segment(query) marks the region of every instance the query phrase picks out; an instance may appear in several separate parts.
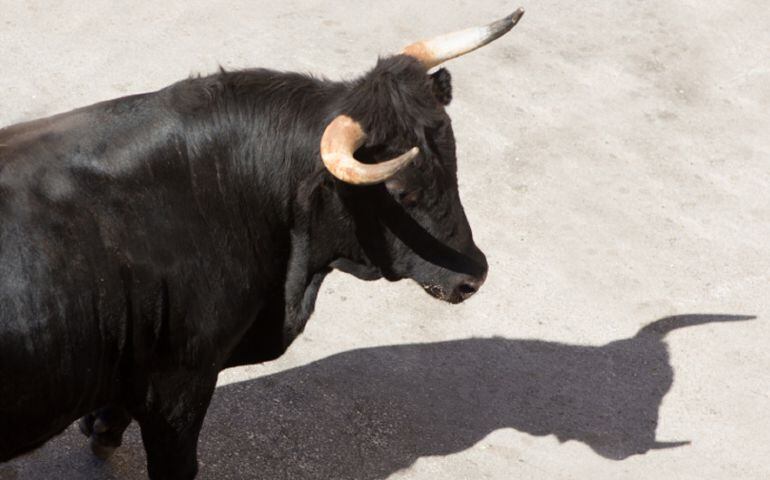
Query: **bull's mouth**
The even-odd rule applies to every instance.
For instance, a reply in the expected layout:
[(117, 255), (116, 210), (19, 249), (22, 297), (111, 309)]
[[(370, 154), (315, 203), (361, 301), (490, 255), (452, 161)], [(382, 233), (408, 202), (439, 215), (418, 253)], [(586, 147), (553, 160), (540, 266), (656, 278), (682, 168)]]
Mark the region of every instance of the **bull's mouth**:
[(461, 303), (464, 299), (461, 295), (457, 294), (448, 294), (442, 286), (433, 284), (421, 284), (422, 288), (430, 295), (435, 298), (452, 304), (456, 304)]

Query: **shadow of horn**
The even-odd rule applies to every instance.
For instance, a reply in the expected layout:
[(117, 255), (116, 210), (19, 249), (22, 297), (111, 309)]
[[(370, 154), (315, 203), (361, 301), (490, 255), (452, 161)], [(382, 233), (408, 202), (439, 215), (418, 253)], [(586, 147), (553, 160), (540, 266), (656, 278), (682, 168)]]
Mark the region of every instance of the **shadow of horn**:
[(675, 448), (692, 444), (688, 441), (662, 442), (656, 441), (650, 447), (651, 450), (655, 450)]
[(650, 324), (640, 329), (636, 336), (650, 335), (663, 336), (674, 330), (681, 328), (709, 323), (746, 321), (756, 319), (756, 316), (733, 315), (717, 314), (694, 314), (690, 315), (681, 315), (666, 317)]

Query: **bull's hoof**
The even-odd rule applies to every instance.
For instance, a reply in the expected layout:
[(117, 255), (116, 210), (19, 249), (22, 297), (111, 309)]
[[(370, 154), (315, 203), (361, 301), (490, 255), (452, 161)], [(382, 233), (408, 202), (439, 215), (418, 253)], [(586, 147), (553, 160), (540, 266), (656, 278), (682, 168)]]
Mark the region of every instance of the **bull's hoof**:
[(130, 417), (122, 410), (115, 409), (111, 410), (105, 408), (85, 416), (80, 419), (78, 423), (79, 429), (85, 436), (90, 438), (90, 447), (93, 454), (100, 459), (105, 460), (111, 456), (117, 448), (121, 445), (123, 433), (130, 422)]
[(91, 436), (90, 446), (91, 450), (94, 455), (101, 460), (107, 460), (114, 452), (117, 448), (116, 446), (106, 445), (102, 443), (97, 436)]
[(78, 426), (81, 433), (87, 437), (90, 437), (93, 432), (93, 426), (95, 419), (94, 414), (88, 414), (80, 419), (78, 422)]

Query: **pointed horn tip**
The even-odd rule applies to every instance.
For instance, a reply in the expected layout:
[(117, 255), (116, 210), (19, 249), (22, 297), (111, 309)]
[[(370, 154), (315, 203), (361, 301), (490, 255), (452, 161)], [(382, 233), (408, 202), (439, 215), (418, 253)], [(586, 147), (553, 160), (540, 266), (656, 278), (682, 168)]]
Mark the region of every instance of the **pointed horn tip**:
[(393, 172), (394, 174), (402, 169), (408, 165), (419, 155), (420, 151), (419, 147), (415, 146), (406, 152), (396, 159), (393, 159), (399, 163), (395, 171)]
[(393, 175), (408, 165), (419, 155), (420, 151), (419, 147), (415, 146), (406, 152), (395, 159), (391, 161), (398, 164), (393, 172)]
[(512, 26), (515, 26), (522, 17), (523, 16), (525, 12), (524, 8), (520, 7), (519, 8), (507, 17), (507, 19), (511, 22)]
[(659, 450), (666, 449), (675, 448), (683, 446), (690, 445), (692, 441), (686, 440), (688, 441), (669, 441), (665, 442), (655, 441), (653, 443), (649, 448), (652, 450)]

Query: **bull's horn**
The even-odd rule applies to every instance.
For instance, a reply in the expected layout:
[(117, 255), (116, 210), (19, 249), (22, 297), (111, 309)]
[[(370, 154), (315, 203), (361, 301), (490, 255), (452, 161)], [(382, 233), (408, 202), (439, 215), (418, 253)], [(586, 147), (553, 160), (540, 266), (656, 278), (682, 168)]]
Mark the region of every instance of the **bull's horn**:
[(447, 34), (412, 44), (406, 47), (402, 53), (415, 58), (420, 61), (429, 69), (453, 58), (463, 55), (481, 47), (497, 39), (512, 29), (524, 14), (524, 10), (520, 8), (508, 16), (485, 26), (471, 28)]
[(346, 183), (358, 185), (368, 185), (375, 184), (385, 181), (411, 162), (419, 154), (419, 148), (415, 147), (403, 154), (395, 158), (384, 162), (373, 164), (365, 164), (355, 159), (353, 154), (365, 141), (366, 135), (359, 123), (345, 115), (339, 115), (327, 126), (321, 140), (320, 152), (324, 165), (332, 175)]

